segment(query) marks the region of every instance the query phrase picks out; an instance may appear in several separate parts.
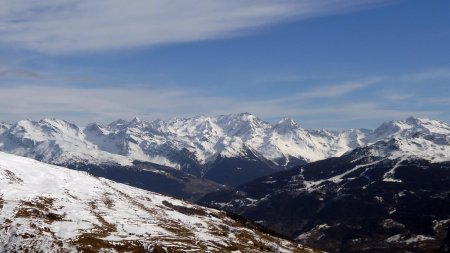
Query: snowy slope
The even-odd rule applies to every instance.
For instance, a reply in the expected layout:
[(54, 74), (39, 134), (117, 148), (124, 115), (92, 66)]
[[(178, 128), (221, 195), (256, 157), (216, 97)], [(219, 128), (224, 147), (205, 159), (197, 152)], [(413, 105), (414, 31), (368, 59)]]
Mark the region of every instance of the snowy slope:
[(93, 144), (85, 140), (85, 135), (82, 129), (74, 124), (62, 120), (54, 119), (45, 119), (38, 121), (22, 120), (13, 125), (7, 130), (0, 135), (0, 149), (6, 152), (12, 153), (37, 159), (42, 161), (62, 164), (74, 162), (86, 163), (93, 162), (100, 162), (104, 163), (113, 162), (117, 162), (123, 164), (131, 164), (131, 159), (113, 154), (100, 149)]
[(412, 118), (384, 123), (375, 130), (355, 129), (339, 131), (304, 129), (291, 119), (285, 119), (275, 124), (268, 123), (251, 114), (242, 113), (212, 117), (202, 115), (190, 118), (178, 118), (162, 121), (145, 122), (137, 118), (130, 121), (118, 120), (106, 126), (94, 123), (82, 128), (64, 121), (55, 119), (46, 119), (36, 122), (25, 120), (10, 126), (0, 127), (0, 150), (57, 164), (84, 163), (102, 163), (111, 162), (127, 164), (134, 160), (147, 161), (201, 174), (219, 157), (237, 158), (246, 158), (249, 148), (257, 156), (269, 161), (281, 168), (290, 167), (299, 161), (310, 162), (342, 155), (358, 147), (370, 145), (381, 141), (389, 143), (396, 139), (399, 144), (396, 150), (384, 149), (385, 155), (417, 155), (425, 154), (424, 158), (443, 160), (449, 160), (450, 126), (447, 122), (426, 119)]
[(391, 121), (384, 123), (374, 131), (373, 136), (370, 138), (377, 139), (384, 139), (387, 137), (413, 137), (418, 134), (427, 135), (431, 135), (446, 136), (448, 142), (450, 133), (450, 125), (444, 121), (434, 120), (423, 118), (410, 117), (404, 120)]
[(374, 130), (373, 134), (367, 137), (368, 149), (372, 156), (387, 157), (392, 159), (408, 157), (412, 157), (424, 159), (436, 162), (450, 161), (450, 125), (442, 121), (433, 120), (410, 117), (404, 120), (394, 121), (388, 122), (383, 124), (378, 128)]
[(184, 252), (239, 252), (260, 252), (262, 248), (270, 252), (308, 252), (303, 247), (263, 233), (227, 216), (223, 212), (206, 208), (154, 193), (141, 190), (107, 180), (90, 176), (84, 173), (42, 163), (34, 160), (0, 152), (0, 252), (16, 252), (20, 251), (41, 252), (71, 252), (82, 251), (97, 252), (101, 250), (143, 252), (167, 252), (158, 250), (165, 249), (169, 252), (180, 250)]

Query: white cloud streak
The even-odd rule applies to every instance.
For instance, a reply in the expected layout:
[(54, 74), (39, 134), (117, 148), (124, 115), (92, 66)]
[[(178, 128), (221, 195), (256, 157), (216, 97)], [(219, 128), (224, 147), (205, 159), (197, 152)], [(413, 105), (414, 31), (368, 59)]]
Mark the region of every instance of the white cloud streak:
[(408, 75), (401, 76), (398, 78), (400, 81), (407, 82), (417, 82), (433, 80), (449, 80), (450, 78), (450, 68), (433, 68), (435, 69), (430, 69), (411, 74), (406, 74)]
[(61, 53), (88, 52), (102, 50), (111, 50), (183, 42), (187, 42), (236, 36), (250, 33), (255, 28), (263, 27), (286, 21), (339, 13), (374, 7), (384, 4), (388, 0), (361, 0), (357, 1), (335, 0), (326, 0), (322, 1), (312, 0), (229, 0), (225, 1), (203, 0), (136, 0), (130, 1), (112, 0), (3, 0), (0, 3), (0, 43), (6, 46), (56, 54)]
[(323, 86), (307, 92), (302, 93), (299, 95), (303, 98), (326, 98), (342, 96), (363, 88), (365, 88), (379, 81), (379, 80), (375, 79), (371, 79), (373, 80), (369, 80), (354, 82), (348, 82), (341, 84), (331, 85), (327, 86)]
[(292, 95), (274, 99), (270, 100), (274, 103), (282, 104), (287, 103), (294, 103), (298, 101), (303, 101), (307, 100), (314, 99), (338, 98), (346, 95), (356, 91), (362, 89), (366, 88), (382, 80), (378, 78), (374, 79), (370, 79), (358, 81), (347, 82), (330, 85), (322, 85), (312, 89), (294, 94)]
[(388, 89), (386, 90), (381, 90), (379, 93), (379, 94), (383, 99), (394, 102), (399, 102), (412, 99), (415, 99), (416, 95), (415, 94), (410, 92), (408, 93), (402, 92), (398, 92), (400, 91), (392, 89)]

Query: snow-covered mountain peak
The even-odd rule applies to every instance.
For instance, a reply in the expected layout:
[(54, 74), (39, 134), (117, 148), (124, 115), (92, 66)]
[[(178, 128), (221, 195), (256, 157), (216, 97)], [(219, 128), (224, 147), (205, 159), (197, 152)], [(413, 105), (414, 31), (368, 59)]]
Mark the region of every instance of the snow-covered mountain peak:
[(291, 132), (299, 129), (300, 127), (297, 122), (290, 118), (284, 118), (276, 124), (274, 125), (274, 129), (278, 132), (282, 134), (283, 133)]
[(443, 134), (450, 135), (450, 124), (446, 122), (438, 120), (433, 120), (425, 118), (417, 118), (411, 117), (405, 120), (408, 122), (412, 125), (420, 126), (421, 128), (425, 129), (430, 133)]
[(422, 127), (434, 125), (441, 126), (447, 124), (448, 126), (448, 124), (444, 122), (439, 120), (434, 120), (429, 118), (417, 117), (411, 116), (403, 120), (399, 120), (399, 122), (405, 122), (410, 125), (413, 126), (424, 126)]
[(101, 128), (110, 132), (115, 132), (126, 131), (131, 129), (135, 129), (132, 131), (136, 131), (136, 129), (143, 130), (145, 130), (151, 123), (147, 122), (143, 120), (138, 117), (135, 117), (129, 121), (127, 121), (123, 119), (119, 119), (108, 124), (108, 125), (104, 126), (100, 124), (99, 123), (100, 128)]
[(433, 162), (444, 162), (450, 160), (450, 141), (443, 143), (438, 142), (434, 139), (428, 139), (420, 137), (412, 138), (407, 138), (395, 136), (394, 137), (381, 140), (367, 146), (362, 147), (361, 150), (355, 150), (358, 157), (362, 158), (368, 156), (392, 159), (406, 159), (410, 158), (415, 159), (424, 159)]
[(47, 138), (59, 138), (57, 137), (66, 138), (70, 137), (73, 138), (77, 138), (81, 133), (81, 129), (76, 125), (63, 120), (53, 119), (43, 119), (39, 121), (22, 120), (11, 126), (8, 131), (9, 132), (17, 137), (31, 139), (37, 141), (44, 141), (49, 139)]
[(58, 127), (65, 127), (69, 126), (74, 127), (78, 127), (74, 124), (69, 122), (62, 119), (52, 118), (46, 118), (39, 120), (39, 123), (43, 124), (52, 125)]
[(118, 156), (103, 149), (99, 149), (95, 144), (87, 140), (85, 132), (90, 134), (95, 133), (91, 129), (99, 125), (91, 124), (88, 131), (64, 120), (52, 119), (44, 119), (39, 121), (23, 120), (18, 122), (5, 131), (0, 137), (0, 149), (3, 151), (33, 158), (43, 161), (59, 164), (78, 163), (90, 163), (94, 164), (103, 163), (108, 163), (130, 164), (132, 160), (128, 157)]
[(126, 127), (129, 128), (137, 128), (142, 129), (146, 127), (148, 123), (140, 119), (140, 118), (136, 116), (130, 122), (126, 123)]
[(59, 119), (51, 118), (46, 118), (39, 121), (39, 123), (43, 126), (47, 127), (52, 130), (61, 133), (63, 133), (67, 131), (78, 134), (79, 133), (81, 129), (76, 125), (67, 121)]
[(222, 115), (215, 117), (216, 118), (220, 121), (227, 122), (247, 122), (255, 124), (266, 123), (268, 123), (263, 121), (260, 118), (255, 115), (246, 112), (244, 113), (238, 113), (234, 114)]
[(276, 125), (287, 125), (295, 127), (299, 127), (298, 123), (294, 120), (291, 118), (283, 118), (283, 119), (279, 121)]
[(139, 117), (135, 116), (131, 121), (130, 123), (133, 123), (138, 124), (142, 122), (142, 121)]
[(102, 135), (106, 135), (110, 133), (111, 132), (107, 129), (111, 129), (113, 127), (106, 127), (100, 124), (96, 123), (92, 123), (90, 124), (89, 124), (84, 128), (84, 132), (86, 135), (91, 134)]
[(247, 112), (243, 112), (243, 113), (234, 114), (235, 118), (236, 116), (241, 118), (242, 120), (246, 121), (250, 121), (259, 120), (259, 118), (257, 116)]
[(446, 122), (424, 118), (410, 117), (405, 119), (386, 122), (374, 130), (372, 134), (367, 134), (364, 139), (365, 145), (360, 146), (367, 146), (368, 153), (373, 156), (384, 157), (394, 159), (402, 157), (417, 157), (436, 162), (446, 161), (450, 160), (450, 125)]
[(125, 127), (126, 127), (127, 123), (128, 122), (122, 119), (117, 119), (119, 120), (114, 121), (109, 124), (108, 125), (109, 128), (116, 129), (121, 129)]
[(260, 119), (254, 115), (247, 113), (238, 113), (240, 114), (222, 115), (216, 118), (218, 125), (222, 127), (225, 133), (229, 136), (239, 136), (246, 140), (250, 139), (255, 136), (259, 136), (263, 135), (265, 131), (270, 129), (273, 127), (271, 124)]
[(447, 123), (442, 121), (423, 118), (410, 117), (403, 120), (392, 121), (383, 123), (381, 126), (374, 130), (374, 133), (378, 138), (383, 137), (381, 138), (391, 137), (395, 135), (400, 136), (406, 137), (410, 137), (415, 134), (419, 133), (428, 134), (439, 134), (450, 135), (450, 125)]
[[(209, 117), (204, 114), (199, 114), (194, 116), (193, 115), (192, 119), (199, 120), (203, 120), (209, 118), (211, 117)], [(188, 118), (184, 118), (185, 120)]]

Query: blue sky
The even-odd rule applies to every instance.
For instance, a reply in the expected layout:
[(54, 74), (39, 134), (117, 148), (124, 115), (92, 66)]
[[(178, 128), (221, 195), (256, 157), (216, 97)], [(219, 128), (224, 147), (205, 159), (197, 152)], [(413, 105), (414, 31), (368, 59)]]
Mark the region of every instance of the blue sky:
[(137, 0), (127, 4), (120, 0), (77, 0), (57, 1), (5, 0), (0, 5), (0, 121), (13, 122), (24, 118), (37, 119), (48, 117), (57, 117), (81, 124), (97, 121), (105, 123), (118, 118), (128, 119), (137, 116), (147, 120), (194, 116), (198, 114), (214, 115), (242, 112), (246, 111), (273, 122), (285, 117), (293, 118), (306, 128), (322, 128), (377, 127), (382, 121), (405, 118), (412, 115), (450, 121), (450, 14), (450, 1), (380, 1), (302, 0), (262, 1), (242, 0), (218, 1), (199, 0), (187, 1), (156, 1)]

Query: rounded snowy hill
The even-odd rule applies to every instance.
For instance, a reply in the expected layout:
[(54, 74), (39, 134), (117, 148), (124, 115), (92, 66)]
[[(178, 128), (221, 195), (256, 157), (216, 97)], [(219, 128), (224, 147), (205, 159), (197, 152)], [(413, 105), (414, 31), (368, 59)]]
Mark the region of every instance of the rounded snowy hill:
[(154, 193), (145, 191), (80, 172), (42, 163), (34, 160), (0, 152), (0, 252), (100, 252), (263, 252), (313, 252), (292, 242), (263, 233), (254, 226), (245, 225), (245, 221), (231, 218), (221, 211), (206, 208)]

